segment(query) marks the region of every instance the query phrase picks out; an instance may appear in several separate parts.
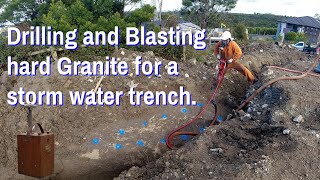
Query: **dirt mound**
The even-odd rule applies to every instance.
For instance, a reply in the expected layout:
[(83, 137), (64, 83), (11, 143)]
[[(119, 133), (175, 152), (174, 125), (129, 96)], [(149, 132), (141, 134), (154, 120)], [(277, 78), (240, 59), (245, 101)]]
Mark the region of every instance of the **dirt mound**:
[[(178, 150), (167, 152), (163, 157), (152, 163), (140, 168), (134, 167), (129, 170), (122, 173), (117, 179), (230, 179), (320, 179), (320, 173), (319, 168), (320, 162), (319, 158), (313, 158), (318, 156), (320, 147), (319, 114), (319, 96), (320, 78), (309, 76), (301, 80), (293, 81), (280, 81), (265, 90), (255, 98), (240, 116), (235, 116), (230, 121), (226, 121), (217, 126), (208, 128), (205, 133)], [(263, 84), (276, 77), (292, 75), (291, 73), (263, 68), (260, 78), (260, 82), (256, 84), (248, 90), (248, 95)], [(311, 62), (294, 61), (285, 66), (303, 71)], [(295, 122), (300, 115), (304, 120), (299, 123)]]
[[(46, 130), (55, 133), (56, 140), (55, 175), (51, 178), (58, 179), (87, 179), (91, 178), (98, 179), (108, 179), (116, 176), (122, 171), (134, 166), (142, 166), (159, 158), (168, 149), (162, 141), (170, 131), (188, 121), (201, 110), (202, 106), (190, 107), (170, 107), (166, 106), (154, 107), (143, 105), (139, 107), (130, 106), (128, 99), (124, 99), (120, 107), (79, 107), (71, 106), (67, 97), (64, 107), (37, 107), (33, 112), (34, 121), (42, 124)], [(1, 146), (0, 153), (0, 172), (5, 172), (0, 174), (0, 179), (25, 179), (26, 177), (17, 174), (16, 133), (25, 132), (27, 126), (27, 117), (26, 110), (20, 107), (11, 107), (7, 105), (6, 98), (7, 91), (16, 90), (23, 86), (26, 91), (35, 91), (44, 90), (68, 92), (73, 90), (82, 91), (89, 91), (94, 88), (99, 78), (81, 76), (67, 77), (60, 76), (54, 69), (50, 77), (35, 76), (31, 77), (9, 77), (3, 74), (1, 83), (0, 114), (1, 119), (0, 126), (4, 130), (0, 131), (0, 142)], [(192, 93), (194, 99), (200, 104), (205, 104), (211, 94), (212, 80), (215, 76), (214, 64), (193, 61), (179, 62), (180, 77), (171, 77), (163, 72), (161, 77), (129, 76), (125, 78), (121, 77), (109, 77), (104, 80), (101, 86), (102, 90), (117, 91), (121, 90), (128, 91), (131, 85), (137, 85), (137, 90), (150, 91), (164, 90), (165, 92), (174, 91), (179, 91), (179, 86), (184, 86), (186, 90)], [(219, 113), (224, 119), (233, 109), (239, 105), (249, 86), (244, 77), (232, 70), (226, 77), (216, 101), (219, 105)], [(304, 55), (293, 50), (288, 54), (272, 44), (272, 48), (251, 54), (246, 50), (242, 62), (251, 68), (258, 75), (262, 66), (271, 64), (283, 66), (294, 60), (304, 59)], [(248, 146), (255, 146), (259, 149), (259, 144), (268, 140), (268, 134), (260, 140), (254, 140), (260, 135), (240, 129), (237, 125), (232, 128), (235, 123), (219, 126), (222, 131), (213, 129), (213, 133), (229, 134), (230, 129), (236, 130), (231, 132), (245, 131), (230, 137), (235, 139), (232, 144), (237, 144), (236, 139), (244, 139), (242, 143), (253, 144)], [(144, 53), (133, 52), (122, 49), (117, 53), (112, 55), (132, 64), (136, 56), (141, 55), (143, 59), (153, 62), (161, 60), (165, 65), (170, 61), (154, 56), (152, 52)], [(222, 143), (226, 140), (222, 137), (230, 135), (221, 135), (217, 140), (209, 128), (206, 132), (207, 136), (200, 136), (199, 140), (203, 139), (201, 152), (212, 152), (206, 146), (215, 149), (219, 144), (210, 144), (210, 142)], [(203, 117), (203, 121), (196, 129), (203, 127), (213, 118), (213, 109), (209, 109)], [(259, 129), (258, 122), (250, 121), (245, 123)], [(187, 147), (191, 147), (192, 142), (181, 150), (169, 152), (169, 154), (185, 151)], [(230, 153), (246, 148), (238, 146), (231, 149)], [(104, 61), (105, 57), (91, 57), (95, 59)], [(271, 130), (276, 138), (279, 130)], [(125, 130), (125, 135), (120, 135), (119, 130)], [(87, 60), (75, 56), (74, 60)], [(186, 108), (188, 112), (182, 112), (182, 108)], [(193, 178), (197, 178), (196, 170)], [(220, 161), (227, 161), (223, 157)], [(259, 156), (255, 154), (252, 159)], [(231, 164), (230, 168), (235, 168)], [(150, 175), (145, 177), (154, 177)]]

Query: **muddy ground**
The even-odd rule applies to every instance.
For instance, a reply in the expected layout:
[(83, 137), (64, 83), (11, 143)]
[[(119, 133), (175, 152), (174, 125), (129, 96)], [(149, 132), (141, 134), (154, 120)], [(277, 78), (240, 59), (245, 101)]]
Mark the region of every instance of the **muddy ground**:
[[(168, 151), (163, 140), (169, 132), (193, 118), (203, 107), (211, 94), (211, 87), (214, 82), (216, 62), (212, 59), (205, 62), (188, 61), (179, 63), (180, 77), (171, 77), (163, 72), (161, 77), (153, 76), (149, 78), (144, 76), (108, 77), (104, 79), (101, 86), (104, 91), (129, 90), (130, 86), (137, 85), (136, 89), (142, 91), (179, 91), (179, 86), (184, 86), (198, 103), (198, 106), (173, 107), (169, 106), (153, 107), (148, 106), (134, 107), (129, 104), (128, 99), (124, 98), (122, 106), (116, 107), (75, 107), (70, 105), (67, 97), (64, 107), (38, 107), (33, 111), (34, 121), (39, 122), (49, 131), (55, 133), (55, 174), (49, 179), (111, 179), (117, 176), (121, 179), (173, 179), (228, 179), (232, 178), (245, 179), (268, 179), (272, 178), (283, 179), (295, 179), (300, 178), (319, 179), (319, 143), (320, 126), (319, 121), (319, 90), (320, 80), (316, 77), (308, 77), (303, 80), (279, 82), (264, 91), (244, 110), (251, 115), (234, 115), (232, 119), (213, 127), (208, 128), (200, 136), (176, 141), (179, 146), (184, 145), (179, 150)], [(89, 91), (94, 88), (99, 78), (79, 76), (75, 77), (64, 77), (53, 71), (51, 77), (7, 77), (5, 73), (1, 76), (1, 98), (0, 109), (1, 125), (0, 140), (1, 145), (0, 154), (0, 179), (34, 179), (17, 174), (16, 135), (27, 128), (27, 111), (21, 107), (9, 107), (6, 102), (7, 91), (16, 90), (23, 86), (25, 90), (44, 90), (61, 91), (67, 94), (69, 90)], [(304, 71), (311, 64), (305, 55), (294, 50), (278, 47), (271, 44), (252, 44), (243, 48), (245, 54), (241, 61), (253, 71), (260, 81), (253, 86), (249, 86), (244, 78), (232, 70), (226, 77), (216, 99), (219, 106), (219, 115), (225, 119), (243, 100), (246, 95), (268, 80), (280, 76), (293, 74), (275, 70), (268, 70), (264, 65), (276, 65)], [(152, 52), (140, 53), (122, 49), (113, 55), (131, 64), (138, 55), (152, 62), (161, 60), (166, 64), (170, 61), (154, 56)], [(214, 112), (211, 106), (198, 124), (191, 129), (199, 132), (211, 121)], [(301, 114), (305, 121), (297, 124), (291, 120)], [(285, 129), (290, 129), (289, 135), (282, 134)], [(84, 60), (74, 55), (73, 60)], [(103, 61), (105, 57), (93, 57)]]

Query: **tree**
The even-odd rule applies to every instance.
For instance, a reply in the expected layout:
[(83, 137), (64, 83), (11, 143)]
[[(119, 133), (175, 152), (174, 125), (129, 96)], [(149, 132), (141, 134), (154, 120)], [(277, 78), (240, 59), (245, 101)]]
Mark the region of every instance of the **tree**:
[(92, 22), (93, 20), (93, 16), (92, 12), (88, 11), (82, 2), (78, 0), (68, 8), (68, 15), (66, 15), (70, 18), (71, 24), (75, 25), (77, 28), (77, 29), (81, 30), (82, 27), (88, 22)]
[(239, 39), (240, 40), (247, 40), (248, 38), (246, 31), (246, 27), (242, 24), (238, 24), (234, 29), (235, 38)]
[(0, 8), (4, 10), (1, 14), (0, 18), (0, 22), (4, 22), (9, 21), (13, 23), (15, 23), (23, 21), (33, 21), (37, 18), (41, 17), (43, 15), (39, 13), (46, 13), (44, 9), (48, 9), (50, 2), (50, 0), (0, 0)]
[(155, 7), (148, 5), (144, 5), (144, 6), (140, 8), (135, 10), (131, 13), (125, 18), (127, 22), (135, 22), (137, 26), (139, 26), (144, 22), (148, 22), (152, 20), (154, 16), (154, 13), (156, 9)]
[(125, 5), (129, 5), (133, 2), (138, 2), (142, 0), (0, 0), (0, 7), (3, 11), (0, 17), (0, 22), (4, 22), (9, 21), (13, 23), (17, 23), (23, 21), (29, 21), (39, 23), (38, 19), (41, 19), (43, 15), (47, 14), (52, 3), (56, 3), (61, 2), (67, 7), (71, 6), (79, 1), (84, 4), (84, 7), (89, 11), (93, 13), (94, 19), (98, 19), (100, 16), (109, 17), (113, 14), (119, 10), (123, 13)]
[(87, 10), (83, 3), (81, 1), (77, 0), (77, 1), (72, 4), (72, 5), (68, 7), (61, 1), (55, 2), (57, 3), (51, 2), (49, 10), (47, 14), (43, 15), (42, 21), (41, 21), (43, 25), (50, 26), (55, 30), (60, 30), (65, 32), (68, 31), (75, 29), (75, 28), (82, 32), (86, 30), (91, 30), (93, 25), (93, 16), (91, 12)]
[(299, 41), (308, 42), (309, 41), (308, 38), (305, 33), (297, 33), (297, 41)]
[(315, 17), (319, 22), (320, 20), (320, 14), (315, 14), (314, 18)]
[(57, 3), (52, 2), (51, 4), (50, 2), (50, 7), (48, 13), (42, 17), (41, 21), (43, 25), (47, 26), (51, 26), (53, 30), (60, 30), (66, 32), (74, 29), (75, 27), (70, 24), (72, 24), (71, 20), (68, 16), (68, 9), (62, 1), (58, 1)]
[(163, 17), (163, 27), (168, 28), (172, 27), (176, 27), (179, 23), (179, 16), (177, 14), (173, 13), (166, 13), (168, 14), (164, 14)]
[(297, 41), (298, 37), (297, 33), (293, 32), (288, 32), (287, 34), (286, 32), (284, 39), (285, 37), (285, 40), (292, 42), (293, 42)]
[(209, 20), (220, 12), (224, 12), (229, 11), (234, 8), (237, 2), (237, 0), (183, 0), (183, 3), (182, 1), (183, 6), (181, 10), (181, 13), (188, 16), (190, 21), (197, 23), (199, 23), (201, 27), (202, 28), (206, 29), (207, 28), (209, 24)]
[(106, 28), (108, 32), (115, 29), (113, 28), (116, 26), (118, 26), (120, 30), (120, 42), (125, 42), (126, 38), (126, 30), (125, 32), (126, 27), (135, 27), (135, 23), (128, 23), (122, 18), (121, 17), (120, 13), (117, 12), (108, 19), (108, 26)]
[(116, 12), (114, 10), (113, 12), (114, 4), (114, 0), (82, 0), (83, 3), (87, 10), (93, 13), (94, 19), (98, 19), (101, 16), (108, 18), (113, 14)]
[(113, 5), (113, 12), (117, 12), (122, 16), (120, 17), (124, 17), (124, 8), (129, 5), (135, 4), (139, 2), (141, 2), (141, 0), (114, 0)]

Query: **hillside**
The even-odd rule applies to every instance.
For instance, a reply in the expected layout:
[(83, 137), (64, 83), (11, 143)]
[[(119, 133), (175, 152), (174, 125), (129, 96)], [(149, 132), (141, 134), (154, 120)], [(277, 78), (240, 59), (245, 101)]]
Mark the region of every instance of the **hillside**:
[(225, 19), (227, 25), (232, 27), (236, 25), (237, 24), (241, 23), (248, 27), (264, 27), (277, 28), (277, 21), (282, 19), (286, 17), (287, 16), (282, 16), (270, 14), (258, 14), (260, 13), (254, 14), (248, 14), (232, 13), (228, 13), (223, 15), (224, 16), (223, 19)]

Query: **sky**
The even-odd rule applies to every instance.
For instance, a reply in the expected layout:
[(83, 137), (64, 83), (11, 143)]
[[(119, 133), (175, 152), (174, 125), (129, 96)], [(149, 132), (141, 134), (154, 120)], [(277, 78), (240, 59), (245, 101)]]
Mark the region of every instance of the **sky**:
[[(320, 0), (238, 0), (237, 5), (231, 12), (238, 13), (244, 13), (248, 14), (259, 13), (269, 13), (278, 15), (297, 16), (295, 17), (306, 16), (313, 16), (317, 13), (320, 14)], [(182, 5), (182, 0), (163, 0), (163, 11), (175, 10), (179, 10)], [(144, 0), (145, 3), (151, 3), (152, 0)]]

